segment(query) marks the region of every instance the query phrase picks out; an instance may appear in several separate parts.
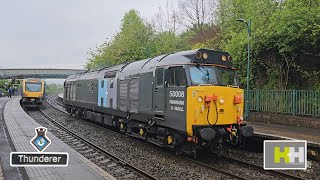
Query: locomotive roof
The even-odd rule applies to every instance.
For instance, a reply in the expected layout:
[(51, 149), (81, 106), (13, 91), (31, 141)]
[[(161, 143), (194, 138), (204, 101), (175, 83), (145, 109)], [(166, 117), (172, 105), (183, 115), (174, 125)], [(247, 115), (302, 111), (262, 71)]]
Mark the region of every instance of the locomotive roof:
[(25, 80), (27, 82), (41, 81), (41, 82), (45, 80), (34, 78), (28, 78), (26, 79), (22, 79)]
[(162, 55), (155, 57), (151, 58), (123, 64), (103, 68), (99, 70), (69, 76), (67, 80), (88, 79), (100, 79), (108, 77), (114, 77), (118, 73), (122, 75), (134, 74), (134, 72), (148, 72), (151, 68), (162, 66), (169, 65), (197, 63), (204, 64), (215, 64), (227, 67), (232, 68), (232, 58), (229, 53), (225, 52), (212, 50), (208, 49), (198, 49), (194, 50), (184, 51)]
[(84, 79), (82, 80), (89, 79), (104, 78), (105, 74), (110, 73), (115, 73), (122, 68), (126, 64), (120, 64), (118, 65), (106, 67), (103, 68), (98, 70), (85, 72), (86, 73), (81, 73), (68, 76), (67, 80), (73, 80)]
[(215, 64), (227, 67), (232, 68), (232, 58), (229, 53), (225, 52), (212, 50), (208, 49), (195, 49), (197, 50), (192, 50), (177, 52), (172, 54), (168, 54), (162, 55), (156, 57), (138, 61), (133, 62), (126, 66), (120, 71), (123, 73), (129, 73), (132, 71), (147, 71), (152, 68), (155, 67), (167, 65), (182, 64), (196, 63), (205, 64)]

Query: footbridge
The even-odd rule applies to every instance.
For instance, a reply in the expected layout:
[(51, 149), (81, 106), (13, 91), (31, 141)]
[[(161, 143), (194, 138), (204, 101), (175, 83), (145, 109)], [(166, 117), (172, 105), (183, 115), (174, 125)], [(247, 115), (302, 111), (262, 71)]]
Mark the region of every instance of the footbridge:
[(0, 69), (0, 79), (19, 79), (32, 78), (51, 79), (64, 79), (68, 77), (69, 75), (83, 73), (87, 71), (88, 70), (80, 69), (64, 69), (40, 68), (17, 68), (15, 69)]

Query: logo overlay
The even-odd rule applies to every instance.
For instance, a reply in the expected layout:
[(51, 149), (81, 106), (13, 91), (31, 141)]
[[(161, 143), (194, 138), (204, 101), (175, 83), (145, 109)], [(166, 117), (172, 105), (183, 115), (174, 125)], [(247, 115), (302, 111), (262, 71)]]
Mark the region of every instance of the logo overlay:
[(30, 142), (30, 144), (39, 152), (11, 152), (10, 155), (10, 165), (13, 166), (17, 167), (32, 166), (60, 166), (58, 167), (64, 166), (62, 167), (68, 166), (69, 155), (68, 153), (56, 152), (42, 152), (47, 148), (48, 148), (51, 143), (51, 140), (46, 136), (47, 130), (47, 128), (43, 127), (37, 127), (39, 128), (35, 128), (35, 133), (36, 131), (35, 138), (34, 136)]
[(51, 143), (50, 139), (46, 136), (47, 129), (42, 127), (38, 127), (40, 128), (35, 128), (36, 134), (34, 138), (30, 141), (31, 145), (33, 145), (34, 148), (40, 152), (44, 151)]
[(264, 143), (264, 169), (269, 170), (277, 169), (280, 170), (306, 170), (307, 168), (307, 142), (303, 140), (265, 140)]

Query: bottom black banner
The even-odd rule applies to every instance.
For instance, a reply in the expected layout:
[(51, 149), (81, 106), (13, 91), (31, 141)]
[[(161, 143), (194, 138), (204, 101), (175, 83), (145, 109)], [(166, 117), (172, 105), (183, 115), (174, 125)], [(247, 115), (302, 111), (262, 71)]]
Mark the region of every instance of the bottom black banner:
[(69, 157), (68, 153), (52, 152), (45, 153), (21, 152), (11, 152), (10, 157), (10, 165), (13, 166), (67, 166), (68, 164)]

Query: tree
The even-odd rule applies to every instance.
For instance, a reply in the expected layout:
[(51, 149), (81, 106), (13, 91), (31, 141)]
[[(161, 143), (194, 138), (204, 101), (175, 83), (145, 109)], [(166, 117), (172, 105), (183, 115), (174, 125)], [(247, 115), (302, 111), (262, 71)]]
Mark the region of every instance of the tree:
[(169, 53), (173, 53), (179, 51), (188, 49), (189, 46), (188, 45), (186, 39), (184, 39), (179, 36), (175, 35), (175, 33), (174, 32), (166, 31), (164, 32), (162, 32), (155, 35), (151, 42), (152, 46), (153, 55), (155, 56)]
[(158, 10), (154, 16), (152, 20), (153, 29), (157, 32), (166, 32), (164, 31), (172, 32), (176, 34), (177, 33), (181, 30), (181, 22), (179, 18), (179, 13), (175, 7), (167, 1), (165, 6), (163, 7), (159, 7)]
[[(279, 89), (296, 88), (320, 88), (320, 0), (222, 0), (215, 4), (213, 0), (179, 0), (178, 9), (167, 2), (166, 6), (159, 8), (152, 22), (152, 26), (141, 19), (135, 10), (128, 11), (123, 19), (120, 31), (113, 38), (91, 52), (91, 57), (87, 66), (94, 69), (105, 66), (146, 58), (149, 53), (151, 57), (163, 54), (187, 49), (204, 48), (220, 49), (229, 52), (233, 57), (235, 66), (238, 67), (242, 83), (246, 83), (247, 45), (247, 29), (245, 24), (234, 21), (240, 18), (252, 20), (251, 46), (251, 87), (260, 88), (275, 88)], [(185, 29), (180, 30), (183, 25)]]
[(52, 83), (54, 84), (47, 84), (46, 87), (46, 94), (59, 94), (63, 93), (63, 86), (62, 84), (58, 84)]
[(194, 30), (195, 32), (199, 32), (203, 31), (206, 25), (207, 24), (212, 25), (214, 21), (214, 13), (213, 15), (214, 9), (214, 1), (210, 0), (191, 0), (193, 1), (180, 0), (179, 3), (179, 11), (180, 9), (179, 16), (180, 21), (181, 19), (181, 24), (187, 28), (190, 29)]
[(308, 65), (308, 61), (311, 61), (312, 57), (317, 55), (319, 60), (320, 50), (320, 0), (313, 1), (305, 0), (296, 1), (298, 0), (287, 0), (279, 4), (279, 9), (275, 12), (271, 19), (269, 26), (270, 34), (266, 42), (267, 42), (268, 46), (275, 50), (277, 54), (277, 58), (279, 66), (279, 71), (282, 73), (279, 79), (282, 87), (287, 88), (289, 85), (297, 87), (306, 86), (312, 87), (317, 83), (311, 80), (314, 79), (319, 80), (320, 67), (317, 67)]
[[(245, 25), (236, 23), (234, 19), (242, 18), (252, 20), (252, 33), (251, 42), (252, 52), (251, 61), (252, 85), (261, 88), (277, 88), (282, 89), (302, 87), (313, 87), (311, 79), (319, 79), (319, 70), (310, 69), (305, 62), (312, 57), (319, 55), (319, 11), (319, 0), (314, 1), (304, 0), (300, 1), (296, 0), (285, 0), (281, 1), (271, 0), (258, 0), (254, 1), (246, 0), (220, 0), (217, 12), (218, 21), (222, 34), (222, 45), (223, 49), (228, 51), (234, 56), (235, 64), (239, 67), (241, 76), (244, 82), (245, 78), (247, 53), (246, 54), (247, 44), (247, 34)], [(306, 61), (300, 63), (302, 56)]]
[(125, 62), (131, 62), (136, 60), (141, 59), (147, 58), (148, 54), (146, 50), (150, 45), (150, 41), (154, 33), (150, 24), (146, 24), (139, 15), (139, 13), (135, 10), (131, 10), (126, 13), (122, 21), (120, 32), (115, 35), (111, 41), (106, 42), (95, 50), (90, 52), (91, 57), (86, 65), (87, 68), (91, 69), (95, 69), (111, 65), (124, 63)]

